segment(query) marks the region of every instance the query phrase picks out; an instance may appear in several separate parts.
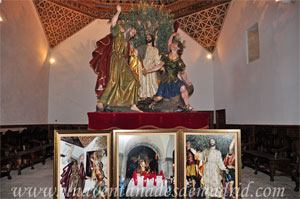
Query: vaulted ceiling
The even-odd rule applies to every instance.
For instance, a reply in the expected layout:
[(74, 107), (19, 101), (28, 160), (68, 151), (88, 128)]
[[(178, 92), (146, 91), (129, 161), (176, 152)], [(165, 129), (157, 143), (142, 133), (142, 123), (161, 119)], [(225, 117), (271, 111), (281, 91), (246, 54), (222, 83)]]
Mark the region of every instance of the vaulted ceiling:
[(180, 26), (180, 28), (206, 49), (212, 53), (215, 48), (216, 42), (220, 33), (222, 25), (224, 20), (231, 0), (33, 0), (42, 23), (50, 46), (53, 47), (83, 28), (95, 19), (109, 19), (114, 11), (117, 4), (121, 4), (123, 12), (129, 12), (132, 6), (138, 6), (140, 2), (144, 2), (158, 6), (164, 5), (164, 11), (170, 11)]

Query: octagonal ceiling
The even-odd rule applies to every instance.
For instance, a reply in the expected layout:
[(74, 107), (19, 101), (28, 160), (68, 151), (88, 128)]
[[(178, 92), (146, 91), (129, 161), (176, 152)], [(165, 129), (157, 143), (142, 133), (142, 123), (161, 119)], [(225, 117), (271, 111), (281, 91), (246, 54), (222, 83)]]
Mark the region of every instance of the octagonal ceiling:
[(157, 6), (163, 6), (165, 11), (170, 11), (174, 18), (179, 24), (181, 29), (184, 31), (202, 46), (212, 53), (215, 48), (216, 42), (220, 33), (222, 25), (224, 20), (231, 0), (33, 0), (42, 23), (50, 46), (53, 47), (83, 28), (95, 19), (109, 19), (114, 11), (117, 4), (121, 4), (123, 12), (128, 12), (132, 6), (138, 6), (142, 1)]

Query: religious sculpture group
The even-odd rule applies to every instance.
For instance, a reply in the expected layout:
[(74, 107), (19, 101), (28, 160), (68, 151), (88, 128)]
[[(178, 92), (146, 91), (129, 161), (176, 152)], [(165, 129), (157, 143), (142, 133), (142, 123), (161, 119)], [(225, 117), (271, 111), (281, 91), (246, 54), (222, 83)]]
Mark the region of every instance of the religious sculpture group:
[[(145, 112), (157, 111), (158, 112), (183, 112), (196, 111), (189, 103), (189, 96), (193, 91), (193, 87), (192, 83), (188, 81), (185, 70), (186, 66), (181, 58), (184, 46), (179, 37), (177, 31), (178, 27), (174, 26), (168, 16), (161, 15), (154, 7), (142, 8), (142, 12), (130, 12), (131, 16), (126, 16), (122, 12), (121, 6), (117, 5), (117, 11), (111, 20), (111, 33), (97, 42), (97, 47), (93, 54), (93, 59), (89, 62), (92, 68), (98, 76), (95, 89), (98, 101), (96, 107), (96, 112), (112, 112), (117, 111), (126, 112), (130, 111)], [(156, 20), (161, 17), (163, 22), (153, 21), (153, 18), (147, 19), (139, 15), (148, 14), (153, 11), (159, 14)], [(163, 41), (162, 37), (169, 37)]]

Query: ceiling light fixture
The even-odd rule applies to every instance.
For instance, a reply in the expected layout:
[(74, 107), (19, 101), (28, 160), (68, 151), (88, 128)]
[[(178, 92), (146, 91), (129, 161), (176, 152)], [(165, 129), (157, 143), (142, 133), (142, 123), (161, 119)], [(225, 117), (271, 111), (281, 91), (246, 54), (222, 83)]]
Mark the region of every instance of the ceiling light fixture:
[(209, 61), (210, 60), (213, 58), (211, 53), (210, 53), (209, 54), (208, 53), (206, 57)]
[(55, 63), (55, 59), (54, 58), (50, 58), (49, 61), (51, 64)]

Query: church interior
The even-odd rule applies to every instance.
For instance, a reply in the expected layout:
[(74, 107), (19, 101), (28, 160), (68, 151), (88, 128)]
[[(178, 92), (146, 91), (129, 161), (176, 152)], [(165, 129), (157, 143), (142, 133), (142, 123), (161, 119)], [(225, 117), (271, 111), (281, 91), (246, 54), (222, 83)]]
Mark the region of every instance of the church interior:
[[(223, 129), (240, 129), (240, 141), (235, 143), (241, 149), (238, 158), (240, 170), (241, 198), (299, 198), (300, 118), (300, 96), (299, 33), (300, 27), (299, 16), (300, 0), (125, 0), (0, 0), (0, 75), (0, 105), (1, 165), (0, 198), (52, 198), (56, 160), (54, 148), (57, 143), (55, 132), (62, 130), (78, 132), (90, 130), (141, 129), (155, 126), (155, 129), (172, 129), (177, 128), (218, 130)], [(184, 63), (188, 81), (192, 83), (193, 91), (189, 98), (189, 104), (184, 102), (189, 111), (182, 113), (145, 112), (133, 114), (125, 112), (96, 112), (97, 100), (95, 93), (95, 85), (98, 73), (89, 65), (99, 41), (114, 30), (110, 27), (118, 5), (122, 8), (122, 13), (128, 13), (144, 4), (156, 8), (160, 7), (164, 13), (168, 13), (178, 30), (176, 34), (184, 41), (183, 52), (180, 57)], [(158, 159), (156, 150), (146, 144), (146, 151), (154, 157), (157, 172), (162, 168), (166, 168), (165, 176), (173, 179), (174, 171), (174, 148), (183, 146), (165, 135), (160, 138), (152, 137), (148, 139), (153, 144), (161, 142), (159, 157), (164, 156), (165, 161)], [(125, 154), (138, 157), (139, 147), (134, 153), (122, 145), (122, 169), (120, 173), (124, 176), (129, 177)], [(87, 146), (81, 139), (66, 139), (66, 147), (70, 143), (83, 148)], [(240, 198), (231, 194), (221, 198)], [(132, 138), (132, 143), (147, 139)], [(165, 139), (171, 144), (163, 145)], [(38, 192), (36, 197), (31, 190)], [(116, 160), (111, 158), (111, 164)]]

